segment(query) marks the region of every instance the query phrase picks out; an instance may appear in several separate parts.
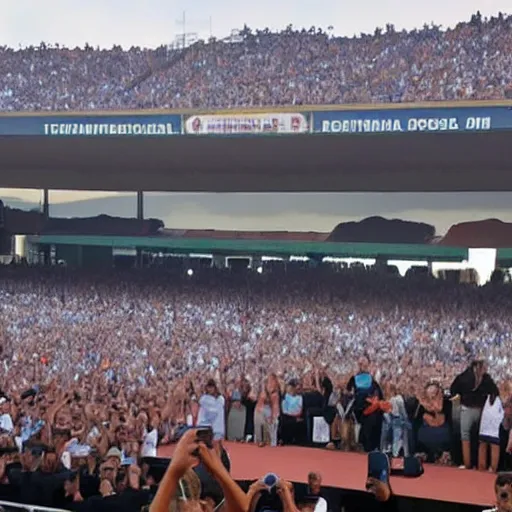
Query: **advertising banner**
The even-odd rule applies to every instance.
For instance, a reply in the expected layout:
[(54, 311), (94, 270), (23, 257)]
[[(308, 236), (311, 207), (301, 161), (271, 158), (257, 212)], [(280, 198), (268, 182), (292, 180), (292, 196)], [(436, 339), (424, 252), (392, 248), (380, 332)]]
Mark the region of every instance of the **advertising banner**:
[(303, 134), (309, 132), (310, 127), (307, 114), (298, 113), (268, 113), (240, 114), (232, 113), (234, 114), (203, 115), (189, 116), (185, 122), (185, 133), (196, 135), (258, 135), (281, 134)]
[(0, 136), (44, 136), (59, 137), (136, 136), (150, 136), (163, 137), (181, 134), (181, 115), (100, 115), (90, 116), (68, 115), (54, 115), (0, 116)]
[(165, 137), (183, 134), (195, 135), (239, 136), (307, 134), (402, 133), (441, 132), (484, 132), (504, 130), (512, 130), (512, 108), (506, 106), (466, 107), (405, 108), (317, 111), (313, 113), (265, 113), (201, 114), (189, 116), (182, 121), (182, 115), (172, 114), (62, 115), (0, 115), (0, 136), (96, 137), (101, 136), (124, 137)]
[(406, 108), (400, 109), (348, 110), (317, 112), (313, 113), (314, 123), (314, 133), (333, 134), (378, 133), (464, 132), (492, 131), (512, 129), (512, 108), (499, 106), (495, 107), (430, 108), (414, 109)]

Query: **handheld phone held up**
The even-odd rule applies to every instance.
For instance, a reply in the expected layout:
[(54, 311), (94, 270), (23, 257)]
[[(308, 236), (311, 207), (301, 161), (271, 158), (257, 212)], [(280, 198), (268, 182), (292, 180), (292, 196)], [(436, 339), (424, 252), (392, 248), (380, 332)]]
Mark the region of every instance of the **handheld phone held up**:
[(214, 436), (212, 427), (207, 426), (203, 427), (196, 427), (196, 437), (197, 441), (205, 444), (209, 449), (213, 448), (213, 438)]
[[(367, 475), (368, 479), (374, 479), (386, 484), (389, 484), (390, 466), (389, 457), (385, 454), (380, 452), (372, 452), (368, 454), (368, 471)], [(367, 486), (368, 489), (368, 483)]]

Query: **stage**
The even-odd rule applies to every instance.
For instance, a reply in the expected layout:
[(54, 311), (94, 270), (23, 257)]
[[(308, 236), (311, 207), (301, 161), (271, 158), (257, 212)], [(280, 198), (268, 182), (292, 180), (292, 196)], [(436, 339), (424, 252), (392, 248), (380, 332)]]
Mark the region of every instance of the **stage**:
[[(232, 462), (232, 476), (238, 481), (256, 480), (271, 471), (290, 482), (306, 483), (308, 472), (317, 471), (321, 473), (324, 486), (352, 491), (364, 491), (367, 466), (366, 455), (311, 448), (290, 447), (262, 448), (247, 444), (225, 443)], [(424, 475), (415, 479), (392, 477), (391, 484), (395, 494), (404, 498), (411, 498), (486, 507), (494, 504), (493, 486), (496, 475), (489, 473), (426, 465)], [(172, 446), (159, 448), (159, 457), (171, 457), (173, 450)]]

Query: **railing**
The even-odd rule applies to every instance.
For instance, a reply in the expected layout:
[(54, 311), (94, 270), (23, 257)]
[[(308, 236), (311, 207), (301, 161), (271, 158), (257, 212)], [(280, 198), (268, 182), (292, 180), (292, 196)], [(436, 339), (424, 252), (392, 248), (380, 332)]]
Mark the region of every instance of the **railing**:
[(4, 501), (0, 501), (0, 511), (11, 512), (19, 512), (17, 511), (24, 512), (68, 512), (60, 509), (49, 508), (40, 506), (19, 504), (20, 503), (15, 503)]

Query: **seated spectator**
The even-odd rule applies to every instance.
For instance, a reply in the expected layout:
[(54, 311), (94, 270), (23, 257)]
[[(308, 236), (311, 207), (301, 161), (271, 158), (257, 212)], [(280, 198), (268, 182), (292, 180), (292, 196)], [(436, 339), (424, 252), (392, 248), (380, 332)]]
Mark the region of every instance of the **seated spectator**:
[(433, 24), (418, 30), (397, 32), (391, 23), (386, 31), (376, 29), (374, 33), (347, 38), (330, 35), (324, 30), (287, 29), (281, 32), (273, 32), (267, 29), (252, 30), (247, 27), (239, 33), (236, 43), (217, 41), (198, 42), (186, 48), (171, 49), (165, 44), (153, 50), (134, 47), (125, 51), (117, 46), (108, 50), (88, 47), (71, 49), (43, 44), (36, 48), (0, 48), (0, 60), (8, 71), (0, 77), (0, 110), (5, 112), (22, 111), (76, 111), (138, 109), (203, 109), (242, 108), (291, 105), (316, 105), (396, 103), (471, 100), (502, 100), (511, 96), (512, 79), (509, 62), (511, 42), (511, 17), (501, 14), (487, 19), (478, 15), (445, 30)]

